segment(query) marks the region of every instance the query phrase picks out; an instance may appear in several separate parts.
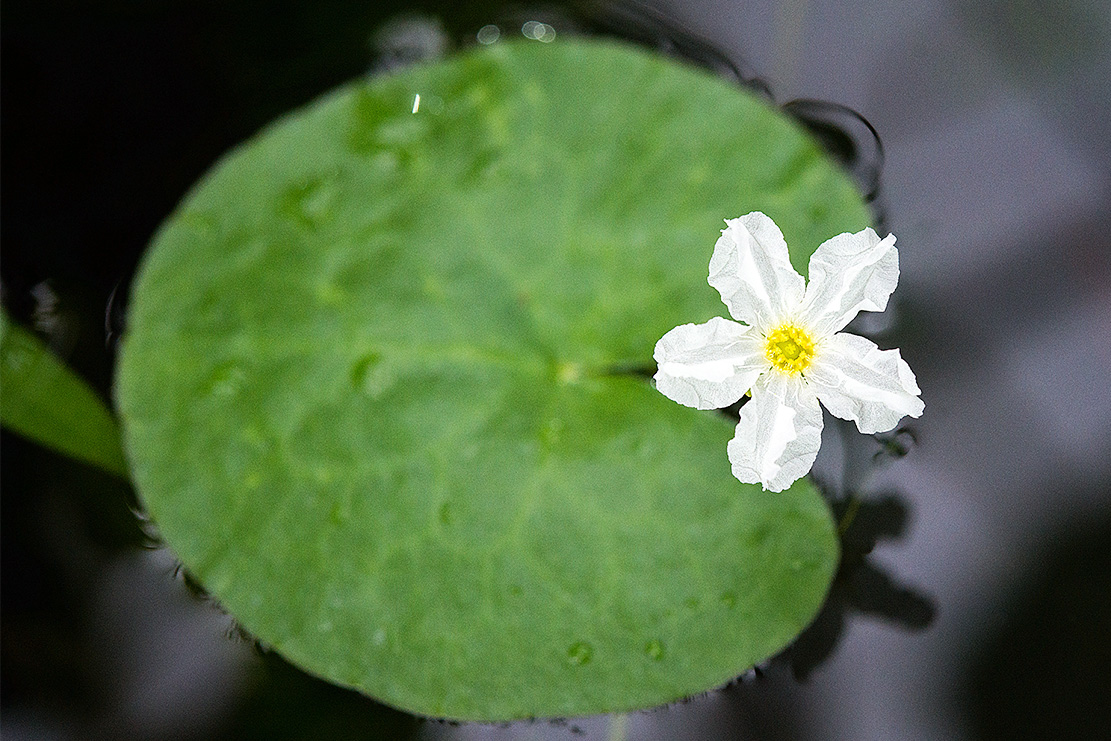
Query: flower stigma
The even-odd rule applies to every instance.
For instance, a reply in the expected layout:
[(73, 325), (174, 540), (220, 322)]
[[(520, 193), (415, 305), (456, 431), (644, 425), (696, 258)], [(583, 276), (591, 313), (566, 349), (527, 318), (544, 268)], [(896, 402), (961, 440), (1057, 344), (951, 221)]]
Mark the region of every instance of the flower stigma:
[(791, 323), (785, 323), (769, 333), (766, 338), (765, 355), (774, 367), (786, 375), (800, 375), (811, 363), (815, 354), (815, 343), (803, 329)]

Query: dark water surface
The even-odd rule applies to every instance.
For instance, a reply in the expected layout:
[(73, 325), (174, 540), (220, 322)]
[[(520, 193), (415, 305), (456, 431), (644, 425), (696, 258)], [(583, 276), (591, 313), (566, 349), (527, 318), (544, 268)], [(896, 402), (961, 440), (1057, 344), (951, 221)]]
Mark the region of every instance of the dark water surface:
[[(927, 412), (903, 434), (876, 440), (830, 428), (817, 468), (842, 526), (846, 556), (826, 610), (792, 650), (720, 691), (680, 704), (627, 717), (493, 727), (426, 723), (313, 679), (255, 647), (179, 573), (171, 554), (153, 545), (135, 513), (134, 493), (118, 481), (2, 433), (2, 555), (2, 733), (11, 739), (375, 738), (826, 739), (1096, 738), (1111, 727), (1111, 256), (1111, 9), (1106, 3), (886, 2), (674, 0), (648, 8), (504, 10), (501, 3), (87, 2), (13, 0), (4, 6), (2, 93), (3, 301), (15, 318), (36, 327), (66, 360), (107, 396), (130, 276), (154, 229), (215, 158), (276, 116), (353, 77), (477, 41), (485, 25), (515, 35), (531, 20), (565, 33), (607, 30), (698, 63), (756, 89), (806, 121), (873, 196), (878, 220), (898, 236), (903, 271), (893, 310), (860, 328), (899, 348), (918, 376)], [(416, 8), (424, 19), (395, 20)]]

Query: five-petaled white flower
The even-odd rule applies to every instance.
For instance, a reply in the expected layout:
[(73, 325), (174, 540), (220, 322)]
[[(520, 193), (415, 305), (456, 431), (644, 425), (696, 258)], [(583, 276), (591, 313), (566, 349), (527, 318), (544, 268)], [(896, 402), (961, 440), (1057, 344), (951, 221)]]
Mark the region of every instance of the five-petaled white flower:
[(716, 317), (703, 324), (684, 324), (664, 334), (655, 347), (657, 389), (672, 400), (701, 410), (730, 406), (751, 390), (751, 400), (741, 408), (739, 423), (727, 449), (734, 475), (744, 483), (759, 483), (769, 491), (782, 491), (810, 470), (818, 452), (823, 421), (818, 399), (836, 417), (854, 421), (862, 434), (889, 431), (905, 416), (919, 417), (924, 407), (913, 373), (897, 350), (882, 351), (866, 338), (840, 332), (860, 311), (883, 311), (900, 275), (894, 234), (881, 239), (872, 229), (838, 235), (820, 245), (809, 260), (809, 285), (792, 267), (782, 232), (767, 215), (757, 212), (729, 221), (716, 244), (709, 266), (709, 284), (718, 290), (731, 315), (743, 324)]

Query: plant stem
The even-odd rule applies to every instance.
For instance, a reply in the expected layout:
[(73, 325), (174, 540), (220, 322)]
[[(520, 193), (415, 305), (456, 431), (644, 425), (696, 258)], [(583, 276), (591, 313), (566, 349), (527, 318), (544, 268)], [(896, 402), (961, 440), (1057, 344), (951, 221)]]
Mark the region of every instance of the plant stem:
[(607, 741), (626, 741), (628, 729), (628, 715), (624, 714), (611, 714), (607, 737)]

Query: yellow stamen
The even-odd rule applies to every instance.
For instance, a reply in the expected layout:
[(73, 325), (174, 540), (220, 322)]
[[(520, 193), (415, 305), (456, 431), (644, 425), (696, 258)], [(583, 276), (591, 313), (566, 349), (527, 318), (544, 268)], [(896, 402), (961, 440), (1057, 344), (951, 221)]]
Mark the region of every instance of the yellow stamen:
[(765, 355), (775, 368), (788, 375), (801, 374), (812, 362), (815, 352), (815, 343), (803, 329), (791, 323), (786, 323), (767, 334)]

